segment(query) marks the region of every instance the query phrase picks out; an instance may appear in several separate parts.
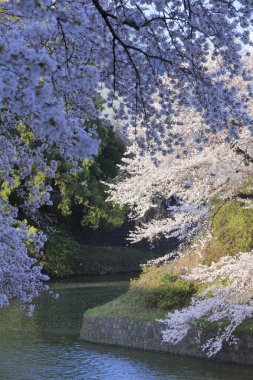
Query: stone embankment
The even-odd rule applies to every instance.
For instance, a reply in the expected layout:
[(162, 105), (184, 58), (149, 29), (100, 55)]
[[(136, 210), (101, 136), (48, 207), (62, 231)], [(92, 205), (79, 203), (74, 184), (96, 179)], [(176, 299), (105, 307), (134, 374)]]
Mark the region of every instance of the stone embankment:
[[(106, 344), (153, 351), (164, 352), (181, 355), (203, 358), (207, 358), (207, 355), (199, 349), (194, 339), (196, 333), (193, 329), (181, 342), (176, 345), (169, 344), (162, 341), (161, 332), (163, 326), (162, 322), (154, 321), (146, 321), (120, 317), (96, 316), (84, 316), (80, 338), (89, 342)], [(225, 343), (223, 349), (212, 359), (242, 364), (253, 365), (253, 334), (240, 333), (236, 335), (238, 339), (237, 344), (230, 345)], [(211, 332), (207, 330), (207, 335)]]

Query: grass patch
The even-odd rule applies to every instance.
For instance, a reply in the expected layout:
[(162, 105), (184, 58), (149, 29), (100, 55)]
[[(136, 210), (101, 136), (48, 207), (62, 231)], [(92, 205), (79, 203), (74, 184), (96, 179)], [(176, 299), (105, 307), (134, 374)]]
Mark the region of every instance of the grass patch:
[(253, 249), (253, 209), (247, 209), (243, 203), (237, 200), (230, 201), (232, 202), (224, 204), (214, 216), (212, 222), (212, 228), (213, 238), (207, 245), (205, 252), (205, 257), (204, 264), (209, 265), (212, 261), (216, 262), (220, 260), (221, 257), (228, 255), (232, 255), (236, 253), (249, 251)]
[(85, 312), (85, 316), (90, 316), (94, 317), (99, 316), (124, 317), (140, 320), (144, 320), (153, 321), (157, 319), (163, 319), (166, 313), (164, 311), (156, 309), (147, 309), (143, 307), (141, 297), (137, 294), (130, 290), (126, 293), (113, 300), (103, 305), (90, 309)]
[[(131, 280), (130, 288), (128, 292), (108, 303), (86, 311), (85, 315), (90, 316), (101, 316), (126, 317), (141, 320), (150, 320), (163, 319), (168, 311), (181, 306), (188, 304), (191, 297), (196, 290), (193, 283), (181, 279), (177, 276), (170, 273), (164, 273), (164, 266), (159, 268), (155, 267), (146, 268), (138, 280)], [(168, 266), (166, 266), (167, 272), (168, 270)]]
[(241, 325), (237, 327), (236, 332), (241, 333), (249, 334), (253, 334), (253, 319), (248, 319), (244, 321)]

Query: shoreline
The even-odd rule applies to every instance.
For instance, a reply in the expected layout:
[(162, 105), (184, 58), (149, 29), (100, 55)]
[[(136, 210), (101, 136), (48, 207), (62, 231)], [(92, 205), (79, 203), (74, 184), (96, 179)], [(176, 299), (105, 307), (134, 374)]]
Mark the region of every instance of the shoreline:
[[(190, 329), (187, 335), (182, 341), (175, 345), (163, 342), (161, 332), (163, 323), (159, 321), (153, 321), (139, 320), (127, 317), (117, 317), (98, 315), (100, 316), (86, 316), (84, 313), (80, 335), (80, 339), (87, 342), (112, 345), (135, 349), (167, 353), (177, 355), (221, 361), (249, 366), (253, 365), (253, 334), (249, 333), (237, 332), (235, 335), (238, 340), (236, 344), (230, 345), (225, 341), (222, 350), (215, 355), (210, 357), (198, 347), (194, 339), (196, 332), (195, 328)], [(211, 330), (205, 329), (207, 334)]]

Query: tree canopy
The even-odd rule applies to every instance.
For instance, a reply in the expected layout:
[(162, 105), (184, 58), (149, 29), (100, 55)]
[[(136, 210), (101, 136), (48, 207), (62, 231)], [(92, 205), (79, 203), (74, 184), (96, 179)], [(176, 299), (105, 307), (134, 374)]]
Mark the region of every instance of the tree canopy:
[[(27, 242), (31, 237), (26, 224), (18, 219), (21, 209), (32, 215), (44, 204), (50, 205), (51, 186), (40, 179), (44, 177), (55, 178), (58, 162), (55, 152), (70, 164), (73, 171), (80, 171), (79, 162), (92, 157), (98, 152), (99, 138), (96, 128), (96, 122), (99, 118), (106, 126), (109, 117), (96, 105), (102, 100), (114, 113), (115, 117), (121, 120), (125, 134), (130, 125), (136, 130), (135, 139), (142, 153), (148, 151), (155, 161), (158, 153), (173, 153), (176, 146), (182, 146), (186, 153), (189, 142), (200, 141), (202, 145), (208, 142), (213, 134), (223, 130), (225, 141), (239, 138), (239, 126), (252, 131), (252, 118), (248, 110), (248, 103), (253, 93), (251, 73), (241, 63), (249, 44), (253, 10), (251, 1), (173, 0), (108, 1), (100, 0), (15, 0), (1, 2), (0, 25), (0, 100), (1, 104), (0, 123), (0, 174), (2, 191), (0, 199), (0, 306), (6, 306), (13, 297), (24, 303), (28, 302), (44, 288), (41, 268), (28, 256)], [(203, 119), (205, 127), (192, 133), (189, 141), (184, 139), (184, 121), (178, 117), (181, 106), (197, 111)], [(238, 85), (229, 86), (230, 80), (239, 75), (246, 84), (243, 94), (239, 94)], [(45, 237), (38, 231), (33, 236), (36, 252), (41, 250)], [(7, 193), (14, 188), (19, 188), (19, 204), (13, 204)], [(23, 138), (20, 123), (26, 127), (32, 140), (30, 144)], [(210, 70), (209, 60), (214, 60), (217, 64)], [(171, 126), (175, 124), (178, 128), (176, 133)]]

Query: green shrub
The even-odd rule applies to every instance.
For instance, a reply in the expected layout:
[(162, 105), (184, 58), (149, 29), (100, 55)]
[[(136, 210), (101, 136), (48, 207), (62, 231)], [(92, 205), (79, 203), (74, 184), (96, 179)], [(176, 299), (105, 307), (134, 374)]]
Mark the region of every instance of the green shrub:
[(62, 278), (67, 277), (72, 274), (72, 265), (77, 249), (77, 244), (64, 230), (58, 229), (50, 238), (45, 247), (45, 253), (44, 260), (42, 263), (44, 270), (50, 277), (57, 278)]
[(196, 291), (195, 287), (193, 283), (182, 279), (176, 276), (169, 274), (165, 274), (160, 280), (158, 286), (146, 286), (140, 289), (139, 293), (141, 301), (144, 307), (149, 308), (156, 308), (162, 310), (169, 310), (176, 307), (184, 305), (188, 303), (191, 297)]
[(232, 255), (238, 252), (250, 251), (253, 247), (253, 209), (247, 209), (243, 203), (236, 200), (230, 202), (223, 205), (214, 216), (212, 222), (212, 228), (213, 238), (209, 243), (206, 250), (205, 264), (209, 264), (213, 261), (217, 262), (222, 257), (226, 255)]

